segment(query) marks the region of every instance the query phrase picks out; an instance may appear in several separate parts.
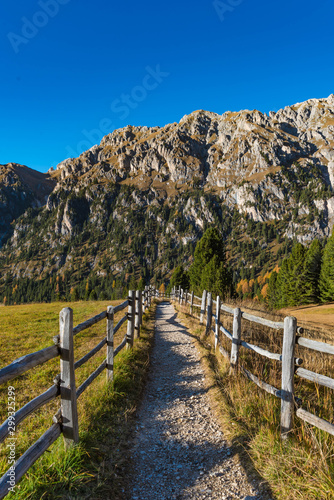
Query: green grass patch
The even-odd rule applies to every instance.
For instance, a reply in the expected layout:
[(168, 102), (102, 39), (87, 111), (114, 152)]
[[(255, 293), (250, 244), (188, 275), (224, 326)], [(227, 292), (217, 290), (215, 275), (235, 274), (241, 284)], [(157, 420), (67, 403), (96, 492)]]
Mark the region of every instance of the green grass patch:
[[(136, 340), (132, 350), (124, 350), (115, 358), (114, 379), (112, 383), (106, 384), (106, 372), (102, 373), (83, 394), (78, 401), (80, 444), (65, 452), (62, 436), (57, 440), (29, 470), (23, 479), (17, 485), (14, 494), (8, 494), (7, 499), (56, 499), (65, 498), (78, 499), (93, 498), (97, 500), (108, 498), (124, 498), (125, 480), (125, 466), (128, 460), (128, 442), (133, 428), (128, 424), (140, 399), (145, 380), (153, 338), (155, 307), (154, 303), (150, 310), (144, 315), (140, 339)], [(17, 458), (51, 425), (51, 417), (59, 407), (60, 403), (59, 398), (29, 417), (17, 434)], [(50, 346), (49, 338), (58, 332), (58, 326), (53, 324), (64, 304), (41, 304), (46, 311), (38, 311), (33, 324), (24, 331), (35, 331), (38, 339), (27, 352), (44, 347), (43, 342)], [(54, 360), (36, 369), (32, 377), (26, 374), (10, 382), (16, 387), (16, 394), (29, 399), (42, 392), (41, 385), (51, 385), (53, 376), (59, 372), (59, 360), (50, 368), (45, 367)], [(77, 351), (75, 358), (94, 347), (105, 335), (105, 321), (74, 337)], [(111, 303), (84, 302), (70, 305), (74, 309), (75, 324), (102, 311)], [(77, 376), (77, 386), (100, 364), (105, 356), (104, 348), (101, 354), (94, 357), (94, 363), (87, 362), (86, 372)], [(3, 474), (8, 467), (7, 462), (6, 442), (3, 442), (0, 463)], [(123, 338), (126, 326), (125, 324), (117, 335), (115, 345)], [(22, 309), (30, 306), (14, 306), (17, 313)], [(24, 329), (24, 323), (18, 323), (20, 330)], [(5, 408), (3, 408), (2, 422), (5, 418)], [(29, 311), (29, 317), (33, 318), (34, 314)], [(5, 387), (2, 401), (7, 390)], [(31, 307), (40, 308), (39, 304)], [(125, 313), (121, 311), (119, 318)], [(7, 338), (11, 335), (7, 331)], [(53, 321), (48, 322), (51, 316)], [(2, 311), (10, 309), (6, 307)]]
[[(242, 464), (250, 479), (256, 478), (265, 484), (276, 498), (282, 500), (329, 500), (334, 498), (334, 440), (332, 436), (302, 421), (295, 417), (294, 430), (288, 443), (283, 444), (280, 439), (280, 400), (264, 392), (241, 374), (230, 375), (229, 362), (219, 354), (215, 354), (210, 339), (204, 335), (204, 327), (199, 327), (198, 320), (191, 316), (177, 305), (178, 313), (183, 322), (197, 339), (208, 378), (214, 387), (209, 393), (219, 416), (226, 436), (239, 456)], [(333, 395), (329, 389), (313, 385), (296, 378), (296, 395), (301, 398), (306, 408), (329, 421), (333, 421)], [(257, 367), (254, 363), (251, 370), (269, 382), (274, 379), (279, 385), (280, 375), (279, 367), (274, 373), (274, 365), (266, 374), (260, 362)], [(228, 350), (231, 345), (226, 343), (224, 347)], [(242, 362), (247, 362), (242, 355)]]

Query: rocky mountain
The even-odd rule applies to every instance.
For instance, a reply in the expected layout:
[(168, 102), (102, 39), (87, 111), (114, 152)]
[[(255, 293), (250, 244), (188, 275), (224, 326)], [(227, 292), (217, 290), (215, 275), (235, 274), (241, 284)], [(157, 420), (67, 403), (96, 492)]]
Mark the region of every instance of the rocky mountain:
[(236, 278), (253, 276), (269, 266), (273, 267), (290, 248), (293, 239), (306, 243), (315, 238), (325, 239), (331, 232), (334, 220), (334, 94), (325, 99), (313, 99), (267, 114), (256, 111), (227, 112), (222, 115), (204, 111), (196, 111), (183, 117), (180, 122), (160, 127), (125, 127), (105, 136), (100, 143), (78, 157), (62, 161), (48, 179), (48, 188), (54, 183), (45, 206), (25, 213), (16, 222), (13, 236), (2, 249), (2, 283), (10, 283), (21, 278), (42, 280), (54, 275), (66, 276), (72, 288), (89, 276), (112, 277), (125, 283), (142, 275), (145, 280), (155, 277), (157, 281), (167, 279), (174, 266), (182, 262), (187, 266), (196, 243), (208, 225), (215, 224), (220, 228), (227, 247), (229, 262), (235, 270)]
[(41, 173), (22, 165), (12, 163), (4, 165), (0, 165), (0, 244), (5, 241), (12, 232), (11, 223), (21, 215), (29, 208), (41, 207), (45, 205), (49, 194), (51, 193), (56, 183), (46, 174)]

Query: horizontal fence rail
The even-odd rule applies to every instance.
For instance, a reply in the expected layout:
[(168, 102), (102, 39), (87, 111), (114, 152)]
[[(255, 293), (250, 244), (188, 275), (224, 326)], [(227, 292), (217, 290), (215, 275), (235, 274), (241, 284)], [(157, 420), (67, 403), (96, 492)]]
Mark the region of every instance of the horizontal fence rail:
[[(129, 291), (128, 299), (115, 307), (109, 306), (107, 310), (73, 327), (73, 311), (69, 308), (63, 309), (60, 313), (60, 334), (53, 338), (54, 345), (33, 353), (22, 356), (0, 370), (0, 384), (3, 384), (56, 357), (60, 357), (60, 374), (55, 376), (54, 385), (27, 403), (7, 419), (0, 427), (0, 442), (4, 441), (12, 431), (9, 420), (14, 421), (16, 427), (20, 424), (31, 414), (59, 396), (61, 401), (61, 407), (53, 418), (53, 425), (14, 463), (16, 484), (35, 462), (51, 445), (62, 433), (67, 447), (77, 442), (79, 437), (78, 430), (77, 400), (82, 394), (103, 371), (107, 370), (107, 381), (113, 381), (113, 366), (115, 357), (126, 347), (132, 348), (134, 337), (139, 338), (144, 313), (151, 305), (153, 297), (161, 296), (153, 286), (147, 286), (144, 291)], [(92, 349), (78, 360), (74, 361), (73, 339), (75, 335), (100, 322), (107, 318), (107, 335)], [(106, 346), (106, 357), (98, 368), (94, 370), (82, 384), (77, 388), (75, 382), (75, 370), (82, 366)], [(9, 492), (9, 469), (0, 480), (0, 499), (4, 498)], [(127, 333), (119, 345), (114, 350), (114, 335), (127, 320)], [(114, 327), (114, 314), (126, 309), (126, 313)]]
[[(232, 374), (238, 369), (245, 376), (263, 390), (281, 399), (281, 438), (286, 440), (293, 427), (293, 419), (294, 415), (320, 429), (334, 435), (334, 424), (327, 421), (299, 407), (303, 403), (300, 399), (295, 397), (294, 380), (295, 375), (301, 378), (322, 386), (334, 389), (334, 379), (330, 377), (302, 368), (303, 360), (294, 355), (296, 345), (327, 354), (334, 354), (334, 345), (328, 343), (311, 340), (301, 336), (304, 332), (302, 327), (298, 327), (296, 318), (287, 316), (283, 322), (275, 321), (248, 313), (221, 303), (220, 296), (213, 300), (211, 294), (204, 289), (202, 297), (195, 296), (193, 292), (183, 291), (180, 286), (179, 289), (173, 288), (171, 298), (183, 306), (187, 305), (187, 298), (191, 296), (190, 314), (194, 313), (193, 308), (200, 308), (199, 322), (206, 325), (206, 335), (213, 331), (215, 339), (214, 344), (221, 354), (230, 361)], [(264, 357), (280, 362), (282, 367), (281, 388), (279, 389), (262, 380), (240, 364), (239, 359), (240, 347), (251, 350)], [(276, 330), (283, 330), (283, 348), (281, 353), (275, 353), (241, 339), (241, 320), (246, 320)], [(233, 315), (233, 332), (228, 331), (220, 321), (221, 312)], [(226, 338), (232, 343), (230, 353), (224, 348), (219, 337), (219, 332), (223, 333)], [(201, 303), (194, 304), (194, 298)], [(211, 326), (214, 319), (216, 326)], [(213, 312), (213, 304), (216, 310)]]

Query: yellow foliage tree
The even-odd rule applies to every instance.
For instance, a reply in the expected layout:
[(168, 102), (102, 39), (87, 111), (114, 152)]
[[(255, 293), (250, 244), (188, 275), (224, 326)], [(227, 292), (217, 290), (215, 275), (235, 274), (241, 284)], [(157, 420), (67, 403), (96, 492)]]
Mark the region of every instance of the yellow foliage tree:
[(262, 288), (261, 290), (261, 294), (263, 298), (267, 298), (269, 285), (267, 282)]

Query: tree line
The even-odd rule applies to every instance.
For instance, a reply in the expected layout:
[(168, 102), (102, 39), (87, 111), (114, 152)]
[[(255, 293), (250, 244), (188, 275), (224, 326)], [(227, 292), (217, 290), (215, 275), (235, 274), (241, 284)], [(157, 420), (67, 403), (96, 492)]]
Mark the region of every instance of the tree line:
[(284, 259), (279, 270), (271, 273), (268, 285), (267, 301), (269, 306), (277, 309), (290, 306), (297, 306), (305, 304), (334, 301), (334, 235), (331, 235), (323, 248), (319, 240), (315, 239), (307, 249), (302, 243), (297, 243), (293, 246), (291, 254), (288, 258)]

